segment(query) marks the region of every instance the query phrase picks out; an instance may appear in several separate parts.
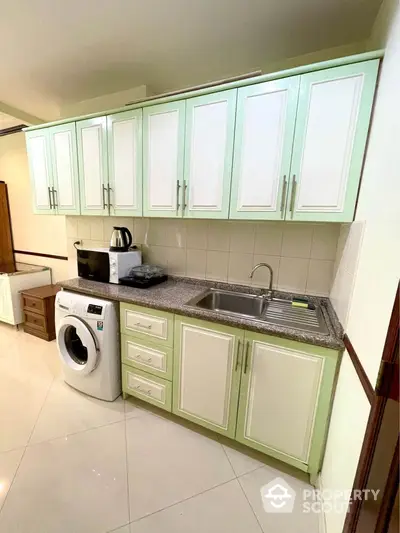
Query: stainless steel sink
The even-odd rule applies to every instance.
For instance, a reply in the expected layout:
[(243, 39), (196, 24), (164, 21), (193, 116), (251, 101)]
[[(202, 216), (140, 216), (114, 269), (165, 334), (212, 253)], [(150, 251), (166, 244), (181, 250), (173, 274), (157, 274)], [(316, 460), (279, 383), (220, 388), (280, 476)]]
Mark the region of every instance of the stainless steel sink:
[(288, 300), (273, 298), (272, 300), (268, 300), (261, 296), (250, 294), (214, 289), (210, 289), (189, 301), (187, 305), (210, 310), (220, 313), (260, 320), (277, 325), (325, 335), (330, 334), (320, 307), (316, 304), (315, 309), (308, 309), (292, 306), (292, 302)]

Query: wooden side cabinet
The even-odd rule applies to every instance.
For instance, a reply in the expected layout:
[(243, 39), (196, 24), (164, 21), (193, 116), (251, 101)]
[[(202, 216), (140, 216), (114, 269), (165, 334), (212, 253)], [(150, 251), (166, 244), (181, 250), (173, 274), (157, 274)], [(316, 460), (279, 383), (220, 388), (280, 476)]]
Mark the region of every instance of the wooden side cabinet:
[(55, 324), (55, 297), (59, 289), (56, 285), (47, 285), (43, 286), (21, 291), (21, 304), (24, 316), (24, 330), (25, 332), (49, 341), (56, 339)]

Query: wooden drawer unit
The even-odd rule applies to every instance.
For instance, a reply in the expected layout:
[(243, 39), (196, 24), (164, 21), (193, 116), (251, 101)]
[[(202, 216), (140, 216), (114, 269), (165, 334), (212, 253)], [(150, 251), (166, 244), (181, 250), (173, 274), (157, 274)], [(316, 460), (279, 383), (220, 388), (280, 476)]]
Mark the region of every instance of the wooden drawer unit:
[(134, 337), (122, 334), (121, 339), (122, 362), (126, 364), (157, 376), (168, 380), (172, 380), (172, 367), (173, 357), (172, 348), (147, 342)]
[(121, 303), (120, 307), (121, 321), (121, 332), (124, 334), (133, 335), (138, 338), (160, 344), (173, 347), (173, 315), (163, 311), (145, 308), (131, 304)]
[(21, 292), (21, 304), (24, 316), (24, 330), (25, 332), (49, 341), (56, 339), (55, 324), (55, 312), (54, 308), (55, 302), (55, 297), (59, 289), (56, 285), (48, 285), (31, 289), (25, 290)]
[(123, 364), (122, 367), (122, 375), (123, 393), (131, 395), (148, 402), (171, 413), (172, 407), (172, 386), (171, 382)]

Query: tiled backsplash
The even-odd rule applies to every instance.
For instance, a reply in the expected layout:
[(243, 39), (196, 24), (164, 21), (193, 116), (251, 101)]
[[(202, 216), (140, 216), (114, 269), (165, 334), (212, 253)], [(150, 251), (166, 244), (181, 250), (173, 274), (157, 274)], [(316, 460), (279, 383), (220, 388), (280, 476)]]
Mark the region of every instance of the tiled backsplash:
[[(237, 283), (250, 284), (249, 274), (253, 266), (260, 262), (267, 262), (272, 266), (274, 273), (274, 287), (280, 289), (318, 295), (329, 295), (332, 284), (335, 258), (340, 228), (340, 224), (325, 224), (274, 222), (252, 222), (230, 221), (96, 217), (66, 217), (68, 244), (68, 256), (70, 260), (70, 275), (76, 275), (76, 253), (72, 243), (80, 238), (85, 246), (92, 247), (108, 246), (113, 225), (126, 226), (132, 231), (134, 242), (142, 245), (144, 261), (167, 267), (168, 273), (206, 279), (227, 281)], [(252, 284), (256, 286), (267, 286), (269, 275), (267, 269), (260, 269), (255, 273)]]

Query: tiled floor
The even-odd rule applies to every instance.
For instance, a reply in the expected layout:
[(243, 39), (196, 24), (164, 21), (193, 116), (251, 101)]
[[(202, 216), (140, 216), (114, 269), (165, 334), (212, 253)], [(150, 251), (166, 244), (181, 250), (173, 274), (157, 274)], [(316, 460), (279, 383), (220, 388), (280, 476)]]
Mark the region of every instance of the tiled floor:
[(120, 399), (110, 404), (87, 397), (68, 387), (62, 380), (55, 343), (48, 343), (0, 324), (0, 533), (7, 533), (173, 533), (315, 533), (319, 530), (317, 516), (303, 514), (296, 506), (293, 514), (268, 514), (263, 511), (259, 488), (278, 476), (285, 478), (295, 489), (307, 488), (306, 483), (281, 472), (201, 434)]

